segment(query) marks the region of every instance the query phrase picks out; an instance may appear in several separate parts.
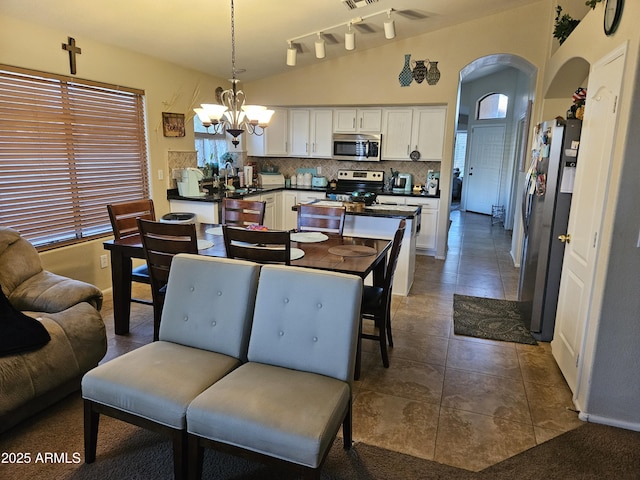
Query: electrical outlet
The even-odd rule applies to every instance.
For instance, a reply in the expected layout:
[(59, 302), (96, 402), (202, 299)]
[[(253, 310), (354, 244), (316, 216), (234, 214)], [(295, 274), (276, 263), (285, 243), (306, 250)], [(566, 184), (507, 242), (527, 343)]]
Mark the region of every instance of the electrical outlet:
[(158, 180), (163, 180), (164, 178), (164, 173), (162, 169), (159, 169), (157, 173), (158, 177)]
[(103, 268), (103, 269), (108, 267), (108, 256), (105, 254), (104, 254), (100, 256), (100, 267)]

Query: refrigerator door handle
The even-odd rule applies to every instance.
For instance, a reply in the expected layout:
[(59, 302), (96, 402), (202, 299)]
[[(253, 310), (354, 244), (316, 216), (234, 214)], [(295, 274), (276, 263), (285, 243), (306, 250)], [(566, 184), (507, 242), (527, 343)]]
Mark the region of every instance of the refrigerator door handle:
[(531, 208), (532, 197), (529, 191), (531, 187), (532, 176), (530, 171), (527, 175), (527, 179), (523, 193), (522, 202), (522, 216), (524, 232), (525, 236), (528, 235), (530, 214)]

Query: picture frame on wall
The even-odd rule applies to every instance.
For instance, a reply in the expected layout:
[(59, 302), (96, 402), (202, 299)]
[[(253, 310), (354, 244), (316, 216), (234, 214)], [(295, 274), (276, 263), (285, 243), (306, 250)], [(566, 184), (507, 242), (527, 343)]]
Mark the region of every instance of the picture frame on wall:
[(162, 112), (163, 124), (163, 135), (166, 137), (185, 137), (185, 118), (184, 114), (164, 112)]

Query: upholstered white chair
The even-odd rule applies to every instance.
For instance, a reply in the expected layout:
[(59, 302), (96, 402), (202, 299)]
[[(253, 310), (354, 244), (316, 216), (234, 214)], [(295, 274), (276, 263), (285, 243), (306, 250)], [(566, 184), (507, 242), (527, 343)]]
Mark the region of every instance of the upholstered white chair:
[(186, 478), (186, 413), (189, 403), (206, 389), (246, 360), (248, 341), (260, 267), (250, 262), (185, 254), (174, 256), (169, 276), (158, 341), (139, 348), (97, 367), (86, 374), (82, 382), (82, 394), (85, 406), (85, 463), (95, 462), (99, 415), (105, 414), (136, 425), (166, 434), (173, 439), (174, 473), (176, 479)]
[(187, 410), (187, 419), (190, 478), (200, 478), (202, 474), (203, 451), (205, 447), (256, 458), (266, 463), (283, 464), (308, 478), (319, 478), (321, 466), (342, 424), (345, 449), (349, 449), (352, 441), (351, 417), (352, 387), (362, 294), (362, 279), (354, 276), (281, 265), (262, 266), (259, 283), (248, 353), (248, 362), (233, 371), (195, 398)]

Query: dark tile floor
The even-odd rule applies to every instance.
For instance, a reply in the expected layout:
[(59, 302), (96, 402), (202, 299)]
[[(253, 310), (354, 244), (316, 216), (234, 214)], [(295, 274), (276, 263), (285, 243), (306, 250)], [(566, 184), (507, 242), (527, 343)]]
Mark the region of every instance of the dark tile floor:
[[(511, 237), (500, 225), (492, 226), (490, 217), (453, 210), (451, 214), (448, 255), (445, 261), (418, 255), (414, 285), (408, 297), (394, 297), (392, 319), (395, 346), (390, 352), (390, 369), (382, 367), (377, 343), (363, 341), (363, 366), (361, 379), (355, 385), (354, 414), (354, 440), (473, 471), (477, 471), (545, 441), (582, 423), (572, 410), (571, 393), (552, 357), (549, 345), (545, 343), (534, 346), (484, 340), (453, 335), (453, 293), (513, 300), (517, 298), (518, 273), (509, 254)], [(152, 308), (132, 303), (131, 332), (126, 336), (114, 336), (111, 299), (107, 294), (103, 311), (109, 338), (107, 360), (149, 342), (152, 336)], [(136, 286), (137, 295), (147, 294), (148, 286)]]

